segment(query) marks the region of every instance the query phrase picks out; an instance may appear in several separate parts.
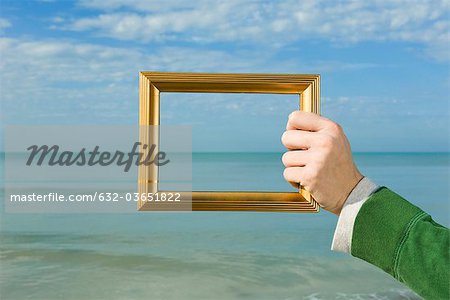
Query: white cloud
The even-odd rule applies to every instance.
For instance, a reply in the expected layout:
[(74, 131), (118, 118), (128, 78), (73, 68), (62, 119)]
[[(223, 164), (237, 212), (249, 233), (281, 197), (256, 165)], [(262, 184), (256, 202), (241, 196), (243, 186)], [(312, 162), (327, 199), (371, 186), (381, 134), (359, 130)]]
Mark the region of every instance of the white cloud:
[[(67, 120), (108, 120), (116, 122), (136, 122), (138, 106), (138, 71), (223, 72), (238, 73), (297, 73), (300, 69), (304, 74), (309, 71), (322, 72), (367, 68), (376, 66), (365, 63), (341, 63), (334, 61), (321, 61), (305, 64), (300, 59), (285, 61), (273, 58), (271, 51), (262, 52), (258, 50), (257, 55), (250, 51), (238, 52), (184, 48), (180, 47), (138, 48), (127, 46), (117, 47), (87, 43), (71, 40), (12, 38), (0, 38), (0, 51), (1, 55), (0, 66), (2, 92), (0, 96), (4, 115), (2, 120), (45, 121), (49, 118), (56, 118), (59, 122)], [(225, 110), (235, 112), (249, 111), (272, 115), (283, 106), (291, 110), (296, 106), (289, 107), (292, 99), (260, 102), (257, 107), (251, 102), (244, 103), (231, 97), (220, 98), (214, 97), (214, 105), (209, 108), (218, 112)], [(197, 101), (191, 97), (191, 109), (198, 110), (205, 108), (205, 97)], [(177, 101), (173, 101), (171, 107), (177, 110)]]
[[(119, 47), (92, 44), (71, 40), (38, 40), (23, 38), (0, 38), (0, 62), (1, 110), (3, 123), (57, 123), (72, 122), (95, 123), (127, 123), (136, 124), (138, 112), (138, 72), (142, 70), (155, 71), (251, 72), (285, 73), (312, 70), (319, 72), (341, 71), (377, 67), (367, 63), (345, 63), (333, 61), (313, 61), (306, 65), (299, 59), (286, 61), (272, 56), (272, 51), (247, 52), (197, 49), (177, 47), (167, 47), (149, 48), (142, 46), (138, 48), (127, 45)], [(388, 131), (390, 125), (398, 123), (399, 117), (409, 121), (408, 129), (416, 130), (422, 120), (430, 119), (430, 114), (437, 111), (430, 108), (425, 111), (419, 110), (411, 99), (401, 101), (388, 95), (378, 97), (323, 95), (323, 113), (341, 122), (355, 135), (373, 128)], [(209, 115), (230, 117), (242, 116), (242, 120), (256, 114), (256, 119), (268, 119), (274, 116), (286, 115), (295, 108), (297, 103), (293, 96), (275, 98), (270, 95), (264, 99), (259, 100), (257, 105), (252, 101), (245, 102), (231, 97), (220, 98), (217, 94), (212, 97), (194, 99), (190, 97), (190, 104), (182, 106), (175, 100), (167, 107), (173, 115), (182, 108), (181, 114), (189, 117), (192, 112), (204, 112)], [(448, 114), (438, 111), (439, 115), (433, 115), (433, 122), (425, 125), (438, 131), (448, 125)]]
[(200, 4), (214, 3), (213, 1), (209, 0), (185, 1), (187, 0), (173, 0), (169, 1), (165, 0), (154, 0), (150, 1), (134, 0), (82, 0), (78, 1), (79, 6), (86, 8), (105, 10), (108, 11), (118, 9), (131, 9), (131, 10), (148, 12), (157, 11), (165, 11), (175, 9), (188, 9), (197, 7)]
[(0, 32), (1, 32), (5, 29), (12, 26), (11, 25), (10, 21), (8, 21), (8, 20), (4, 18), (0, 18)]
[(257, 64), (262, 64), (264, 57), (258, 58), (253, 58), (246, 55), (239, 55), (235, 57), (227, 52), (216, 50), (200, 50), (178, 47), (163, 47), (156, 49), (151, 49), (127, 47), (116, 47), (79, 42), (71, 40), (42, 40), (7, 38), (1, 38), (0, 43), (2, 78), (3, 83), (12, 84), (25, 74), (28, 82), (45, 80), (44, 85), (51, 85), (58, 82), (83, 83), (95, 84), (102, 83), (123, 83), (133, 81), (137, 78), (138, 72), (143, 70), (152, 71), (214, 71), (221, 70), (237, 72), (246, 70)]
[(279, 46), (293, 41), (311, 39), (323, 39), (336, 44), (343, 44), (367, 41), (398, 41), (422, 44), (426, 53), (438, 60), (448, 60), (450, 40), (449, 4), (449, 0), (422, 1), (418, 0), (412, 1), (401, 0), (393, 1), (296, 1), (292, 0), (275, 2), (238, 0), (226, 1), (126, 1), (122, 0), (96, 1), (82, 1), (78, 4), (86, 8), (101, 10), (97, 16), (69, 20), (63, 25), (56, 24), (57, 28), (79, 31), (91, 31), (100, 35), (122, 40), (160, 41), (169, 40), (180, 40), (202, 42), (256, 42)]
[[(0, 83), (2, 92), (0, 96), (2, 105), (3, 121), (26, 120), (46, 120), (50, 117), (58, 116), (60, 120), (68, 119), (77, 120), (81, 119), (94, 121), (98, 118), (107, 118), (116, 122), (126, 121), (135, 122), (137, 117), (138, 71), (231, 72), (249, 72), (257, 70), (270, 72), (272, 66), (266, 64), (266, 55), (255, 57), (248, 53), (235, 55), (223, 51), (211, 50), (199, 50), (177, 47), (165, 47), (147, 50), (141, 48), (104, 46), (68, 40), (38, 40), (7, 38), (0, 38), (0, 51), (1, 55), (0, 66), (1, 79)], [(276, 67), (283, 68), (282, 63)]]

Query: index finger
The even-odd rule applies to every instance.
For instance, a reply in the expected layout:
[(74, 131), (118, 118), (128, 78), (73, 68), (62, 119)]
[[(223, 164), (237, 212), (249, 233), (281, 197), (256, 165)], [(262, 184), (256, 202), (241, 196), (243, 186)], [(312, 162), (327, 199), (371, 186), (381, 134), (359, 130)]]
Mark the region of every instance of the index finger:
[(326, 123), (326, 119), (314, 113), (310, 112), (299, 111), (295, 111), (290, 114), (287, 123), (286, 130), (293, 130), (297, 129), (311, 131), (319, 131), (324, 127)]

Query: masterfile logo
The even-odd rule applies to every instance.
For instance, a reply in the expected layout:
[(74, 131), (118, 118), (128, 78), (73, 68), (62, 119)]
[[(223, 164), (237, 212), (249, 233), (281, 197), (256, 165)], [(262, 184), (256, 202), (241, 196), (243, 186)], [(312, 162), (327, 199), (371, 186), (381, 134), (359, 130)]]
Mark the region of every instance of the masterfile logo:
[(93, 166), (97, 165), (104, 166), (115, 165), (124, 167), (123, 171), (128, 172), (133, 164), (136, 166), (142, 165), (149, 166), (154, 163), (157, 166), (163, 166), (171, 162), (164, 151), (157, 151), (156, 144), (142, 144), (139, 142), (135, 142), (132, 147), (131, 151), (127, 153), (117, 150), (115, 152), (107, 151), (100, 151), (100, 146), (96, 145), (91, 152), (84, 147), (77, 153), (73, 151), (62, 151), (58, 145), (49, 146), (44, 144), (40, 146), (36, 145), (29, 146), (27, 149), (30, 153), (25, 165), (29, 166), (33, 164), (40, 166), (44, 163), (49, 166)]

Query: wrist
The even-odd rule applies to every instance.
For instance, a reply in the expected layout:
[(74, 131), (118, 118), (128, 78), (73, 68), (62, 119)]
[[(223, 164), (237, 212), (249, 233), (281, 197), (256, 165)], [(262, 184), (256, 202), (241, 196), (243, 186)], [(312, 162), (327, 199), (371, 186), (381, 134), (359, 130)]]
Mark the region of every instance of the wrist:
[(336, 207), (332, 212), (338, 216), (339, 216), (349, 196), (355, 188), (361, 181), (364, 177), (356, 168), (355, 169), (346, 186), (346, 187), (342, 193), (342, 195), (337, 203)]

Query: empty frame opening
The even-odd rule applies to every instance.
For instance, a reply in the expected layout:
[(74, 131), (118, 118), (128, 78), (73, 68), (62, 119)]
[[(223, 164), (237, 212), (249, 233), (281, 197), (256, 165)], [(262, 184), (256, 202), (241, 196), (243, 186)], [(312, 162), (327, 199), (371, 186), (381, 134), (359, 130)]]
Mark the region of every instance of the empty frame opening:
[[(284, 167), (281, 161), (281, 156), (285, 150), (281, 143), (281, 136), (284, 131), (289, 113), (299, 109), (299, 94), (256, 94), (234, 93), (179, 93), (161, 92), (160, 97), (160, 125), (187, 125), (192, 126), (192, 189), (196, 191), (258, 191), (291, 192), (296, 191), (282, 177)], [(171, 190), (169, 177), (165, 179), (164, 168), (160, 168), (160, 190)], [(161, 149), (164, 149), (164, 135), (160, 136)]]

